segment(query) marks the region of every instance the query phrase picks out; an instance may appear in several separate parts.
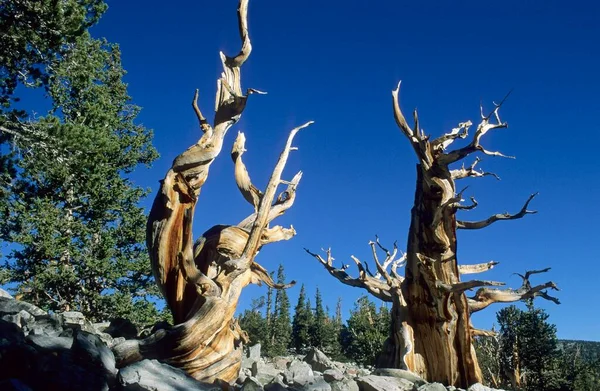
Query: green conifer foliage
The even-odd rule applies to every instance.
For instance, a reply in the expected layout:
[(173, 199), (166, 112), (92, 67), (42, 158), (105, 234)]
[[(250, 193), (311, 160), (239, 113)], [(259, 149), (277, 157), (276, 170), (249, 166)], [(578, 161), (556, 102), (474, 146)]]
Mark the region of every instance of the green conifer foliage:
[(389, 333), (390, 324), (391, 320), (389, 310), (383, 306), (377, 311), (375, 304), (371, 302), (367, 296), (361, 296), (357, 301), (347, 322), (347, 325), (343, 327), (341, 335), (342, 345), (343, 351), (347, 358), (364, 365), (374, 365), (376, 360)]
[[(140, 108), (132, 104), (128, 95), (118, 46), (90, 36), (86, 29), (97, 21), (105, 8), (103, 1), (38, 1), (12, 0), (0, 11), (3, 28), (18, 39), (13, 42), (4, 35), (0, 40), (0, 48), (12, 48), (10, 53), (2, 50), (0, 90), (4, 107), (0, 122), (2, 142), (12, 147), (2, 149), (0, 189), (3, 217), (0, 228), (3, 241), (11, 243), (13, 251), (7, 255), (3, 273), (7, 282), (16, 283), (26, 300), (48, 310), (78, 310), (92, 320), (105, 320), (117, 317), (127, 317), (139, 324), (153, 323), (159, 316), (153, 297), (157, 293), (144, 244), (146, 216), (138, 204), (147, 191), (134, 185), (127, 175), (140, 165), (148, 165), (158, 156), (151, 144), (152, 132), (135, 122)], [(15, 86), (20, 82), (29, 87), (40, 87), (46, 92), (50, 109), (47, 113), (26, 118), (25, 113), (15, 108)]]
[[(276, 291), (275, 300), (275, 306), (274, 315), (272, 321), (272, 344), (269, 353), (272, 356), (283, 355), (287, 353), (287, 349), (291, 341), (292, 329), (290, 318), (290, 305), (287, 293), (283, 288)], [(277, 273), (277, 282), (285, 285), (285, 277), (283, 265), (280, 265)]]
[(297, 304), (295, 308), (292, 325), (292, 334), (291, 347), (294, 348), (297, 353), (303, 352), (310, 344), (310, 321), (311, 317), (306, 305), (306, 296), (305, 287), (303, 283), (300, 291)]

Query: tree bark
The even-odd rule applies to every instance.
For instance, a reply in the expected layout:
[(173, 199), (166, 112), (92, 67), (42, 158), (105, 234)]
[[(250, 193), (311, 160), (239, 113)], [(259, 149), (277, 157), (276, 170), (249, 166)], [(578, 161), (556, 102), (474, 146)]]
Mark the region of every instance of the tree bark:
[[(308, 123), (292, 130), (264, 192), (260, 192), (252, 183), (241, 157), (243, 153), (245, 137), (240, 133), (232, 149), (231, 156), (235, 163), (234, 176), (241, 194), (252, 206), (253, 212), (237, 225), (218, 225), (209, 229), (194, 243), (192, 235), (193, 217), (201, 189), (208, 177), (210, 165), (221, 151), (226, 132), (239, 120), (250, 94), (259, 92), (250, 88), (244, 96), (241, 89), (240, 70), (252, 50), (247, 27), (247, 12), (248, 0), (240, 0), (238, 11), (239, 28), (242, 46), (239, 54), (234, 57), (221, 56), (224, 71), (218, 82), (214, 122), (211, 127), (197, 105), (198, 90), (195, 95), (192, 104), (203, 134), (199, 141), (176, 158), (161, 184), (150, 213), (147, 226), (147, 243), (154, 276), (172, 314), (175, 325), (169, 329), (160, 330), (144, 340), (130, 340), (113, 347), (118, 368), (142, 359), (156, 359), (184, 370), (196, 379), (209, 382), (218, 381), (232, 382), (237, 378), (241, 363), (243, 343), (247, 338), (233, 317), (242, 289), (250, 283), (265, 283), (272, 288), (283, 289), (294, 284), (275, 284), (266, 269), (253, 261), (259, 250), (265, 244), (289, 239), (295, 235), (294, 227), (268, 226), (273, 220), (284, 213), (294, 203), (296, 188), (301, 178), (300, 172), (290, 181), (282, 181), (281, 177), (292, 147), (292, 141), (298, 131), (312, 123)], [(283, 183), (288, 185), (276, 198), (277, 189)]]
[[(416, 188), (405, 255), (397, 259), (397, 245), (392, 252), (383, 247), (378, 240), (370, 243), (378, 273), (369, 276), (367, 266), (352, 256), (359, 270), (359, 276), (354, 278), (347, 274), (347, 265), (336, 269), (329, 249), (326, 258), (306, 250), (320, 262), (330, 274), (345, 284), (365, 289), (379, 299), (392, 303), (392, 320), (391, 333), (378, 360), (378, 366), (411, 370), (427, 380), (465, 388), (483, 380), (472, 341), (473, 335), (488, 335), (486, 331), (473, 329), (469, 315), (495, 302), (513, 302), (538, 296), (559, 303), (557, 299), (549, 295), (544, 289), (558, 289), (552, 281), (534, 287), (529, 282), (530, 275), (550, 270), (530, 271), (524, 274), (522, 287), (514, 290), (484, 287), (504, 285), (500, 282), (480, 280), (461, 281), (461, 275), (485, 272), (498, 264), (494, 261), (475, 265), (459, 266), (457, 260), (457, 229), (480, 229), (499, 221), (517, 219), (532, 213), (527, 207), (536, 194), (532, 194), (517, 214), (497, 214), (478, 222), (465, 222), (456, 220), (456, 211), (474, 209), (478, 202), (472, 197), (470, 205), (464, 205), (462, 197), (464, 190), (456, 191), (456, 179), (491, 176), (499, 179), (496, 174), (475, 170), (478, 159), (468, 168), (451, 169), (450, 165), (476, 152), (492, 156), (508, 157), (499, 152), (489, 151), (480, 145), (481, 137), (493, 129), (504, 128), (508, 125), (500, 121), (498, 111), (504, 100), (487, 115), (482, 114), (481, 120), (470, 143), (464, 147), (447, 152), (447, 148), (456, 140), (466, 138), (472, 121), (461, 123), (447, 134), (433, 140), (420, 129), (418, 115), (414, 111), (414, 128), (409, 126), (399, 106), (399, 87), (392, 92), (394, 115), (397, 125), (410, 142), (418, 158)], [(377, 247), (386, 253), (385, 261), (380, 262), (377, 253)], [(399, 276), (397, 268), (405, 264), (405, 277)], [(479, 288), (473, 297), (467, 297), (465, 291)]]

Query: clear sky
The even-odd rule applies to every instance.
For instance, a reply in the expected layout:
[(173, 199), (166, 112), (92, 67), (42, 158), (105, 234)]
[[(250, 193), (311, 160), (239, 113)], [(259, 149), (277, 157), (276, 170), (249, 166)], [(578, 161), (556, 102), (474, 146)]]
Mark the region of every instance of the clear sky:
[[(337, 261), (348, 263), (350, 254), (370, 261), (368, 242), (377, 233), (385, 245), (397, 240), (404, 249), (414, 192), (416, 156), (393, 121), (390, 90), (402, 79), (401, 103), (406, 113), (418, 107), (422, 127), (433, 136), (439, 136), (467, 118), (477, 122), (480, 99), (488, 107), (514, 88), (500, 115), (510, 126), (487, 135), (482, 142), (487, 148), (518, 157), (514, 160), (483, 156), (481, 167), (499, 174), (501, 182), (489, 177), (471, 180), (464, 196), (476, 196), (480, 207), (461, 215), (463, 219), (479, 219), (498, 212), (517, 212), (531, 192), (541, 192), (530, 206), (540, 212), (517, 221), (500, 222), (484, 230), (458, 232), (460, 263), (501, 262), (495, 269), (478, 277), (505, 281), (516, 288), (521, 280), (511, 273), (552, 266), (550, 273), (532, 278), (535, 284), (551, 279), (560, 286), (560, 306), (539, 299), (536, 304), (548, 310), (561, 338), (600, 340), (600, 297), (597, 284), (600, 266), (597, 248), (599, 237), (600, 166), (594, 144), (599, 135), (598, 120), (600, 4), (590, 1), (510, 1), (498, 2), (306, 0), (300, 1), (250, 0), (249, 25), (254, 51), (242, 70), (242, 86), (268, 91), (268, 95), (252, 97), (240, 122), (227, 135), (223, 153), (213, 165), (197, 209), (195, 231), (198, 235), (214, 224), (235, 224), (252, 211), (235, 186), (229, 150), (238, 130), (246, 132), (248, 152), (243, 156), (255, 184), (263, 188), (290, 129), (311, 119), (316, 123), (296, 136), (299, 150), (291, 155), (285, 177), (289, 180), (299, 168), (305, 172), (293, 207), (278, 223), (293, 224), (299, 234), (291, 240), (264, 247), (256, 260), (272, 271), (283, 262), (288, 277), (306, 285), (311, 295), (318, 286), (331, 309), (342, 296), (345, 314), (364, 291), (342, 285), (302, 249), (306, 246), (314, 251), (330, 246)], [(237, 0), (151, 2), (139, 0), (109, 1), (110, 9), (92, 33), (120, 44), (132, 101), (144, 108), (139, 120), (155, 131), (155, 144), (162, 157), (149, 169), (139, 168), (134, 177), (135, 182), (154, 191), (176, 155), (198, 140), (200, 133), (190, 103), (195, 88), (200, 88), (200, 106), (207, 115), (213, 109), (216, 80), (221, 70), (218, 51), (234, 54), (239, 48), (236, 15)], [(475, 327), (490, 328), (500, 304), (474, 315)], [(250, 287), (244, 292), (239, 306), (244, 308), (267, 288)], [(293, 307), (300, 287), (296, 285), (289, 292)]]

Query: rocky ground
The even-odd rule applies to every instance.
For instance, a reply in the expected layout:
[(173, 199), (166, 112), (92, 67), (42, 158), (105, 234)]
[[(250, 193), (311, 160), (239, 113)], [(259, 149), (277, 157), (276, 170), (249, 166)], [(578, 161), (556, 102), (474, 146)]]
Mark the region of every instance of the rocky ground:
[[(350, 364), (335, 362), (316, 349), (303, 356), (289, 356), (266, 359), (260, 356), (260, 344), (249, 348), (236, 384), (220, 386), (198, 382), (180, 370), (154, 360), (145, 360), (117, 370), (111, 347), (129, 338), (139, 337), (139, 333), (132, 324), (122, 320), (91, 324), (78, 312), (66, 312), (59, 314), (49, 314), (34, 305), (14, 299), (8, 294), (0, 289), (0, 390), (64, 390), (91, 391), (100, 390), (155, 391), (216, 390), (226, 388), (230, 390), (265, 391), (294, 390), (321, 391), (450, 391), (459, 389), (436, 383), (428, 383), (411, 372), (395, 369), (377, 369), (373, 371)], [(492, 391), (494, 390), (476, 383), (467, 391)]]

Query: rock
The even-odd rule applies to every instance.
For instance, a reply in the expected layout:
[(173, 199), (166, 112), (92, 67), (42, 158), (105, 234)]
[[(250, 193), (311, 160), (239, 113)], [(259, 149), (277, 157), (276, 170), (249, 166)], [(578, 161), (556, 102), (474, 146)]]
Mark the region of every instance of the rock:
[(24, 343), (25, 340), (22, 332), (18, 325), (4, 320), (0, 320), (0, 346), (7, 346), (13, 344)]
[(121, 318), (116, 318), (110, 321), (110, 326), (103, 331), (115, 338), (119, 337), (123, 337), (126, 339), (132, 339), (136, 338), (138, 334), (138, 330), (136, 326), (129, 320)]
[(413, 391), (414, 387), (413, 383), (405, 379), (383, 376), (370, 375), (357, 378), (356, 381), (361, 391)]
[(49, 316), (46, 312), (39, 308), (34, 305), (21, 301), (4, 297), (0, 297), (0, 317), (7, 315), (14, 315), (18, 313), (23, 310), (27, 312), (33, 316), (36, 320), (46, 318)]
[(101, 340), (98, 336), (84, 331), (76, 332), (73, 342), (72, 353), (81, 360), (85, 360), (90, 367), (94, 367), (98, 370), (100, 374), (105, 376), (111, 384), (114, 382), (117, 372), (115, 364), (115, 358), (113, 353)]
[(307, 382), (303, 385), (299, 387), (293, 387), (299, 390), (308, 391), (331, 391), (331, 386), (322, 378), (324, 377), (314, 377)]
[(313, 370), (323, 372), (328, 369), (334, 368), (333, 362), (322, 352), (316, 348), (312, 348), (305, 357), (304, 360), (306, 362), (311, 366)]
[(446, 387), (442, 384), (440, 383), (431, 383), (423, 385), (422, 385), (416, 390), (421, 391), (447, 391)]
[(297, 360), (295, 360), (288, 364), (288, 369), (286, 370), (290, 372), (292, 382), (295, 384), (303, 385), (313, 378), (314, 375), (313, 370), (309, 364), (305, 362)]
[(280, 371), (276, 369), (272, 366), (259, 362), (254, 362), (251, 370), (252, 376), (256, 378), (261, 384), (266, 384), (270, 382), (275, 378), (282, 379)]
[(71, 329), (80, 329), (84, 326), (85, 322), (85, 317), (81, 312), (73, 311), (67, 311), (60, 314), (60, 319), (63, 327)]
[(243, 383), (241, 389), (241, 390), (246, 391), (262, 391), (263, 387), (257, 379), (253, 377), (247, 377)]
[(412, 382), (417, 386), (420, 386), (428, 383), (426, 381), (413, 372), (401, 369), (391, 368), (379, 368), (374, 370), (373, 374), (380, 376), (387, 376), (405, 379)]
[(499, 390), (485, 386), (479, 383), (475, 383), (468, 388), (467, 391), (501, 391)]
[(340, 371), (336, 369), (328, 369), (323, 372), (323, 376), (325, 380), (325, 381), (330, 382), (343, 380), (344, 376), (341, 371)]
[(13, 299), (14, 299), (12, 295), (5, 290), (1, 288), (0, 289), (0, 297), (4, 298)]
[(125, 391), (207, 391), (221, 391), (218, 386), (202, 383), (190, 377), (182, 370), (160, 363), (156, 360), (144, 360), (120, 369), (118, 376), (118, 382)]
[(292, 359), (288, 357), (278, 356), (274, 358), (272, 362), (274, 367), (277, 369), (282, 370), (282, 371), (287, 369), (289, 364), (294, 359)]
[(256, 362), (257, 364), (257, 361), (253, 359), (248, 359), (250, 358), (243, 357), (242, 359), (241, 368), (244, 369), (246, 368), (251, 369)]
[(58, 318), (56, 315), (52, 314), (48, 318), (38, 319), (33, 324), (28, 327), (29, 331), (28, 335), (45, 335), (55, 337), (60, 335), (63, 331)]
[(98, 323), (93, 323), (92, 325), (96, 331), (98, 333), (102, 333), (110, 326), (110, 322), (102, 322)]
[(330, 384), (332, 391), (359, 391), (359, 387), (356, 381), (355, 381), (351, 379), (342, 379), (344, 380), (331, 382)]
[(282, 391), (290, 389), (285, 385), (284, 385), (280, 379), (276, 378), (270, 382), (265, 385), (264, 388), (265, 391)]
[(55, 337), (44, 335), (30, 335), (26, 337), (26, 339), (30, 345), (34, 347), (38, 350), (43, 352), (48, 351), (57, 351), (68, 350), (72, 348), (73, 342), (73, 338), (65, 337)]
[(261, 345), (262, 344), (258, 343), (254, 345), (249, 347), (248, 350), (248, 358), (256, 360), (258, 360), (260, 359), (261, 351)]

